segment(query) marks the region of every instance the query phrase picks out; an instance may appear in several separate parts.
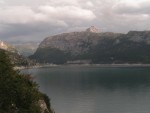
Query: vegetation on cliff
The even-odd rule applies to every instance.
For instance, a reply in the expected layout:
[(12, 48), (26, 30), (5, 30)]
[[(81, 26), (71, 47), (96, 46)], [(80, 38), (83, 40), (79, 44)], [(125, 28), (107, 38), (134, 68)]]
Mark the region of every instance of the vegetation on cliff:
[(31, 76), (29, 75), (21, 74), (19, 71), (13, 70), (13, 66), (10, 61), (8, 56), (4, 50), (0, 50), (0, 113), (41, 113), (41, 108), (39, 104), (38, 105), (39, 100), (44, 100), (46, 103), (48, 109), (50, 110), (50, 106), (49, 99), (46, 95), (41, 93), (38, 89), (38, 85), (33, 81)]
[(7, 42), (0, 41), (0, 49), (1, 49), (7, 52), (7, 54), (9, 57), (11, 61), (11, 63), (15, 65), (16, 66), (25, 66), (26, 67), (35, 65), (35, 62), (34, 61), (29, 59), (29, 58), (26, 57), (21, 55), (17, 50), (16, 48), (11, 45), (6, 43)]

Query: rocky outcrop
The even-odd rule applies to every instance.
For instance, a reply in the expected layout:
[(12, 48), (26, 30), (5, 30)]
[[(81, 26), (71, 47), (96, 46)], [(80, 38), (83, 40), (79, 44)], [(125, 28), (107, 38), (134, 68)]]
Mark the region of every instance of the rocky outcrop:
[(15, 49), (16, 48), (11, 45), (6, 43), (7, 42), (0, 41), (0, 50), (2, 50), (6, 51), (6, 52), (10, 58), (11, 61), (13, 65), (18, 66), (30, 66), (35, 65), (35, 63), (32, 59), (31, 61), (30, 59), (19, 54), (19, 52)]
[(6, 48), (8, 48), (6, 44), (5, 45), (3, 41), (0, 41), (0, 48), (6, 50), (8, 49)]
[(0, 49), (2, 49), (10, 52), (17, 53), (17, 50), (11, 45), (4, 42), (0, 40)]
[(53, 109), (51, 108), (48, 109), (48, 108), (44, 100), (39, 100), (39, 102), (38, 103), (41, 109), (41, 113), (55, 113)]
[(52, 48), (56, 48), (62, 51), (67, 52), (71, 52), (72, 55), (77, 55), (82, 53), (88, 51), (88, 49), (92, 46), (96, 45), (97, 43), (98, 38), (99, 34), (92, 33), (80, 32), (74, 32), (70, 33), (66, 33), (58, 35), (52, 36), (47, 38), (43, 41), (42, 42), (39, 47), (40, 48), (45, 48), (49, 47)]
[(88, 32), (98, 33), (99, 31), (96, 27), (92, 26), (89, 28), (85, 30)]

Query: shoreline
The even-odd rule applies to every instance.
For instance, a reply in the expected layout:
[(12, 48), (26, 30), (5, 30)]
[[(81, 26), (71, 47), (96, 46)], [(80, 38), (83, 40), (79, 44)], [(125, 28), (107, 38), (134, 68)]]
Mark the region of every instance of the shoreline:
[(128, 67), (150, 67), (150, 64), (63, 64), (59, 65), (55, 64), (45, 64), (47, 65), (42, 65), (30, 66), (24, 67), (26, 66), (17, 66), (13, 68), (17, 70), (30, 69), (44, 68), (57, 67), (62, 67), (66, 66), (71, 67), (79, 66), (84, 67), (94, 67), (107, 68), (105, 67), (111, 68), (116, 67), (114, 68)]

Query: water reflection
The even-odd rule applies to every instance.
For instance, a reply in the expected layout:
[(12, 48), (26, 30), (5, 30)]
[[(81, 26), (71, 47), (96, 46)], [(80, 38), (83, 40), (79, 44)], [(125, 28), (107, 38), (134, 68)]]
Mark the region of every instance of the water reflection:
[(40, 90), (48, 94), (52, 99), (52, 104), (56, 110), (57, 113), (149, 113), (150, 111), (150, 68), (110, 68), (88, 67), (60, 67), (58, 68), (50, 68), (38, 69), (24, 70), (24, 72), (28, 72), (33, 74), (35, 76), (35, 80), (40, 84)]

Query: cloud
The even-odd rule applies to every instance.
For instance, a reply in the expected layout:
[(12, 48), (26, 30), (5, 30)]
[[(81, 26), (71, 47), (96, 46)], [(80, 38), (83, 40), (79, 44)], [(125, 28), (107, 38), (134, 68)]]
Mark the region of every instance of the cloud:
[(40, 6), (39, 9), (41, 12), (47, 15), (48, 15), (52, 18), (65, 20), (68, 19), (77, 20), (75, 19), (82, 20), (93, 20), (95, 17), (96, 19), (96, 17), (92, 11), (87, 9), (83, 9), (79, 7), (72, 6), (68, 6), (56, 7), (50, 6), (44, 5), (46, 6)]
[(46, 5), (41, 6), (37, 7), (34, 9), (30, 7), (24, 6), (12, 6), (0, 8), (0, 23), (13, 24), (21, 24), (34, 23), (41, 22), (50, 23), (57, 26), (58, 25), (63, 26), (67, 26), (66, 22), (64, 21), (69, 20), (83, 20), (87, 21), (92, 20), (96, 17), (92, 11), (87, 9), (83, 9), (79, 7), (71, 6), (65, 6), (57, 7)]
[(86, 5), (90, 7), (94, 7), (94, 5), (91, 1), (87, 1), (86, 4)]
[(57, 25), (55, 26), (60, 25), (60, 26), (62, 25), (66, 25), (65, 22), (64, 22), (60, 20), (53, 19), (49, 19), (49, 15), (44, 14), (40, 12), (35, 12), (32, 8), (24, 6), (10, 6), (12, 7), (8, 7), (0, 8), (0, 23), (3, 24), (11, 24), (9, 25), (16, 24), (35, 24), (35, 23), (37, 24), (39, 22), (51, 23), (51, 25), (54, 21), (56, 23), (53, 25)]
[(14, 7), (10, 7), (0, 8), (0, 17), (1, 17), (0, 19), (0, 23), (2, 23), (5, 24), (3, 23), (12, 24), (20, 23), (24, 24), (32, 21), (34, 17), (34, 12), (28, 7), (20, 6), (16, 6)]
[(135, 15), (142, 14), (146, 14), (150, 15), (150, 1), (146, 0), (140, 1), (142, 0), (134, 2), (131, 0), (132, 1), (121, 2), (117, 3), (114, 7), (115, 8), (113, 8), (116, 13), (120, 14)]
[(5, 1), (4, 0), (0, 0), (0, 5), (3, 4), (1, 5), (5, 4)]
[[(49, 34), (54, 33), (55, 33), (55, 31), (51, 29), (56, 29), (56, 31), (60, 31), (59, 29), (63, 27), (63, 29), (72, 25), (82, 22), (82, 21), (87, 22), (91, 21), (97, 17), (95, 15), (91, 10), (80, 7), (74, 6), (60, 6), (44, 5), (40, 5), (35, 7), (27, 6), (20, 6), (16, 5), (18, 6), (6, 6), (0, 7), (0, 37), (10, 38), (8, 37), (23, 37), (31, 35), (35, 34), (35, 36), (37, 36), (36, 34), (41, 32), (41, 33), (45, 34), (45, 33), (49, 32)], [(46, 35), (42, 36), (44, 37)]]
[(94, 25), (102, 31), (122, 32), (125, 33), (131, 30), (149, 30), (150, 28), (149, 20), (150, 20), (150, 0), (35, 0), (21, 0), (22, 1), (14, 0), (0, 0), (0, 38), (6, 39), (11, 40), (9, 39), (16, 40), (24, 40), (24, 38), (29, 40), (33, 40), (42, 39), (50, 35), (64, 32), (84, 30), (89, 26)]
[(80, 6), (80, 5), (79, 1), (81, 0), (47, 0), (46, 4), (44, 5), (48, 4), (54, 6), (61, 6), (59, 7), (64, 6)]

